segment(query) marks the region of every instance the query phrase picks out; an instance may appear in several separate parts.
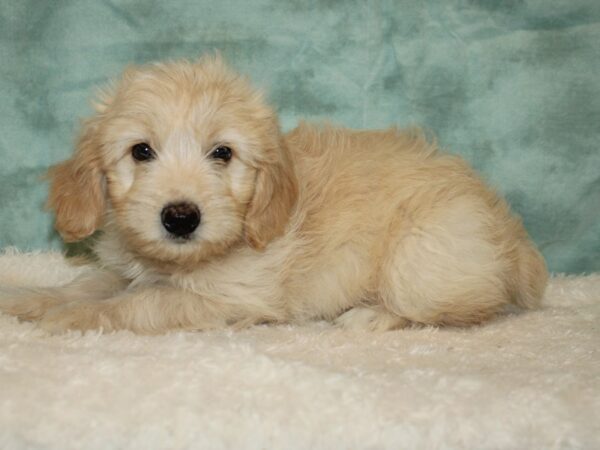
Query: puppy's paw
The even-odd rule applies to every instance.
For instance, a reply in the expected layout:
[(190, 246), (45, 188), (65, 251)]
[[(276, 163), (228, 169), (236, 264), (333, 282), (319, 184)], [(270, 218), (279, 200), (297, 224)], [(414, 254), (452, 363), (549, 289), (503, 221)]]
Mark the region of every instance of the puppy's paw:
[(62, 302), (53, 294), (52, 290), (45, 290), (41, 289), (37, 290), (22, 289), (9, 287), (2, 287), (0, 290), (0, 312), (10, 315), (15, 316), (21, 320), (28, 321), (32, 321), (40, 319), (48, 310), (54, 308)]
[(403, 328), (411, 323), (406, 319), (391, 313), (382, 308), (376, 307), (354, 307), (336, 318), (334, 322), (335, 325), (345, 329), (357, 331), (385, 331)]
[(44, 330), (52, 334), (60, 334), (70, 330), (77, 331), (101, 330), (110, 332), (113, 328), (112, 323), (106, 312), (102, 306), (101, 302), (77, 301), (53, 308), (47, 311), (39, 320), (39, 327)]

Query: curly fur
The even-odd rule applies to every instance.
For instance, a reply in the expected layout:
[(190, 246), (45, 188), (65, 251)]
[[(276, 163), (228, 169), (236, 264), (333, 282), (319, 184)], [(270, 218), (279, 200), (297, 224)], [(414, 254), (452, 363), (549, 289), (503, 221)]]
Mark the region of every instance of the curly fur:
[[(98, 104), (96, 115), (85, 123), (74, 157), (51, 170), (50, 208), (56, 213), (56, 228), (67, 241), (83, 239), (99, 229), (103, 231), (96, 246), (98, 270), (61, 288), (3, 292), (0, 309), (26, 320), (38, 320), (46, 330), (129, 329), (139, 333), (160, 333), (177, 328), (198, 330), (270, 322), (300, 322), (317, 319), (334, 320), (345, 327), (387, 330), (415, 323), (442, 325), (472, 325), (490, 319), (511, 304), (533, 309), (541, 301), (547, 278), (544, 261), (509, 208), (460, 158), (440, 153), (418, 130), (357, 131), (326, 125), (301, 124), (288, 134), (281, 134), (276, 115), (247, 80), (230, 71), (218, 57), (207, 57), (195, 63), (179, 62), (130, 68)], [(190, 201), (202, 210), (202, 224), (187, 241), (171, 239), (160, 222), (160, 210), (173, 201)], [(133, 144), (148, 142), (156, 152), (156, 160), (140, 163), (130, 157)], [(225, 144), (233, 149), (233, 158), (226, 164), (208, 157), (214, 146)]]

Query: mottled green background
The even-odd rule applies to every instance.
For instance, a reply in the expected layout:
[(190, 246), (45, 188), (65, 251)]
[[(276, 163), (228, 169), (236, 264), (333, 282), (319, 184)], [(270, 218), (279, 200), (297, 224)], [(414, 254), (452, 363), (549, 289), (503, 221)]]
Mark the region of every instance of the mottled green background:
[(117, 75), (126, 64), (181, 57), (194, 58), (208, 50), (219, 49), (237, 69), (246, 72), (267, 91), (280, 112), (284, 129), (292, 128), (299, 118), (328, 118), (351, 127), (384, 127), (394, 124), (421, 124), (436, 133), (442, 146), (467, 158), (494, 186), (506, 195), (546, 257), (552, 271), (580, 272), (600, 270), (600, 10), (599, 0), (459, 1), (217, 0), (213, 1), (103, 0), (0, 0), (0, 247), (14, 245), (24, 249), (61, 248), (60, 240), (51, 230), (51, 217), (41, 210), (47, 187), (37, 179), (49, 165), (69, 156), (79, 117), (90, 113), (89, 100), (96, 86)]

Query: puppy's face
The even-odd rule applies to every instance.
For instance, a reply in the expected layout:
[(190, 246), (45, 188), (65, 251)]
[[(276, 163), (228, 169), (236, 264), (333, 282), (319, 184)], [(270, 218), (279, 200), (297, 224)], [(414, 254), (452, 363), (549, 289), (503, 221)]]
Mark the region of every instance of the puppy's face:
[(206, 59), (196, 64), (182, 63), (152, 66), (128, 71), (113, 92), (107, 95), (96, 116), (86, 123), (75, 157), (52, 170), (53, 181), (49, 203), (57, 215), (56, 226), (66, 240), (77, 240), (93, 232), (105, 220), (104, 211), (108, 210), (111, 227), (135, 254), (154, 261), (192, 264), (224, 253), (233, 246), (245, 243), (260, 248), (283, 230), (296, 196), (295, 179), (288, 155), (281, 138), (276, 117), (246, 81), (228, 71), (218, 59)]

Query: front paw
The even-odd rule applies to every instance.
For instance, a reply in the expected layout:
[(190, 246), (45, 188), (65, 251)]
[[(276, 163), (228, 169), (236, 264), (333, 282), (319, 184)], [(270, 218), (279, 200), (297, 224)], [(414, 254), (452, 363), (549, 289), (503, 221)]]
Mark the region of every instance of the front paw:
[(61, 302), (51, 290), (41, 290), (25, 289), (2, 287), (0, 290), (0, 312), (14, 316), (23, 321), (32, 321), (39, 320), (50, 309), (57, 307)]
[(49, 310), (41, 317), (38, 324), (40, 328), (52, 334), (60, 334), (70, 330), (77, 331), (102, 330), (103, 332), (110, 331), (114, 329), (112, 322), (102, 307), (101, 302), (74, 302), (56, 307)]

